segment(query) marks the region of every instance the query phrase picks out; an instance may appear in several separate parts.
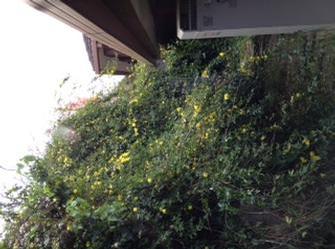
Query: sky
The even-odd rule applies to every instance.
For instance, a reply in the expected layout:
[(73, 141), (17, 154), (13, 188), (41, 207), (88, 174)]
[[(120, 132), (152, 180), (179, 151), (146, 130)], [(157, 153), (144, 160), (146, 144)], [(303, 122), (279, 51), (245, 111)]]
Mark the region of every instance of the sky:
[[(90, 65), (81, 33), (53, 18), (32, 8), (21, 0), (7, 0), (0, 3), (0, 127), (0, 166), (10, 169), (16, 169), (16, 165), (22, 157), (28, 154), (42, 153), (45, 145), (49, 138), (47, 131), (56, 119), (55, 110), (57, 106), (57, 101), (60, 96), (68, 102), (91, 95), (94, 89), (104, 89), (116, 84), (121, 78), (105, 78), (92, 83), (95, 76)], [(0, 169), (0, 194), (21, 179), (13, 172)], [(60, 89), (60, 84), (67, 76), (71, 77), (64, 88)], [(0, 231), (2, 225), (0, 219)]]

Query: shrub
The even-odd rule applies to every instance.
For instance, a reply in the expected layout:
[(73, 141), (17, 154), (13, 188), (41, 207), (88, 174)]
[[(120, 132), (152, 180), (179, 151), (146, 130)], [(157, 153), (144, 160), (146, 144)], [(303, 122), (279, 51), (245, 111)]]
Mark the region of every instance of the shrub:
[(59, 120), (56, 134), (45, 156), (24, 158), (30, 169), (30, 184), (22, 190), (13, 192), (11, 207), (18, 204), (19, 212), (4, 208), (4, 214), (8, 221), (6, 239), (11, 248), (132, 248), (192, 248), (196, 249), (213, 248), (241, 249), (246, 248), (331, 248), (334, 244), (334, 157), (335, 139), (334, 48), (332, 35), (319, 39), (324, 33), (273, 37), (265, 50), (254, 49), (254, 41), (250, 39), (180, 42), (163, 51), (166, 68), (156, 69), (141, 63), (137, 65), (132, 75), (120, 85), (116, 92), (90, 100), (87, 105), (70, 117)]

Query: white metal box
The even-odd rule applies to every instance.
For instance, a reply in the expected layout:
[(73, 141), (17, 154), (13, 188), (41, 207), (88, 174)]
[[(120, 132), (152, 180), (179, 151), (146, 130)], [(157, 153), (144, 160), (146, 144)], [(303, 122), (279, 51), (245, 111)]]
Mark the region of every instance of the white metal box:
[(178, 26), (178, 37), (181, 39), (194, 39), (237, 36), (286, 33), (292, 33), (297, 31), (301, 31), (317, 29), (327, 29), (335, 26), (335, 0), (178, 0), (177, 20)]

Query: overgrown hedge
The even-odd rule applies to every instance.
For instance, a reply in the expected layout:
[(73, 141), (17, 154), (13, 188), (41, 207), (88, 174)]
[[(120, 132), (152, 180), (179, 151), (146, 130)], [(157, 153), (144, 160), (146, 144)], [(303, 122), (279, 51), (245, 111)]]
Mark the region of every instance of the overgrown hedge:
[(117, 248), (128, 249), (172, 248), (203, 249), (331, 248), (335, 248), (335, 184), (335, 97), (334, 86), (335, 46), (333, 34), (317, 33), (270, 37), (266, 39), (255, 38), (178, 42), (162, 52), (166, 64), (158, 70), (142, 64), (137, 65), (133, 73), (112, 93), (92, 99), (88, 105), (69, 117), (60, 119), (55, 130), (55, 135), (44, 158), (26, 157), (24, 161), (30, 170), (30, 183), (26, 188), (9, 193), (11, 203), (3, 206), (3, 214), (7, 221), (6, 243), (9, 248), (32, 249), (85, 248), (96, 249)]

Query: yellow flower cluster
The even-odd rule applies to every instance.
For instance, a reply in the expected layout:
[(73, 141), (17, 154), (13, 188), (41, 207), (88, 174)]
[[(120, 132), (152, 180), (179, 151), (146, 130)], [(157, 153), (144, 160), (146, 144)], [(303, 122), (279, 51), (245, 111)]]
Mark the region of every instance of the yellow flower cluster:
[(217, 114), (214, 112), (210, 113), (205, 119), (205, 122), (209, 124), (214, 124), (216, 122), (217, 118)]
[[(109, 161), (110, 164), (114, 164), (114, 165), (117, 170), (121, 170), (124, 165), (125, 164), (129, 162), (130, 160), (130, 153), (128, 152), (126, 152), (122, 154), (117, 158), (116, 157), (112, 157)], [(114, 174), (113, 172), (112, 174)]]
[(137, 126), (137, 120), (135, 119), (133, 119), (131, 123), (131, 125), (133, 128)]
[(111, 195), (115, 192), (113, 190), (113, 185), (110, 184), (108, 187), (108, 190), (107, 188), (106, 193), (109, 193), (107, 194)]
[(255, 63), (259, 63), (260, 61), (264, 61), (268, 59), (268, 56), (267, 55), (263, 55), (261, 56), (250, 56), (249, 58), (249, 62)]
[(73, 162), (72, 159), (66, 156), (64, 159), (64, 161), (63, 161), (65, 166), (71, 166)]
[(98, 189), (98, 188), (102, 187), (102, 182), (100, 181), (96, 181), (92, 184), (94, 185), (91, 185), (91, 189), (94, 190)]
[(130, 160), (130, 153), (128, 152), (124, 152), (126, 153), (121, 154), (117, 160), (116, 159), (116, 163), (121, 164), (125, 164), (129, 162)]
[(181, 107), (178, 107), (176, 110), (179, 116), (181, 117), (184, 124), (187, 122), (185, 116), (184, 112), (183, 112)]
[[(322, 158), (313, 151), (312, 151), (309, 153), (310, 161), (315, 163), (320, 161), (321, 159)], [(303, 164), (307, 164), (308, 162), (308, 160), (304, 157), (300, 157), (300, 162)]]
[(57, 160), (58, 162), (62, 164), (66, 167), (67, 167), (71, 166), (73, 162), (72, 159), (67, 156), (61, 155), (60, 155)]

